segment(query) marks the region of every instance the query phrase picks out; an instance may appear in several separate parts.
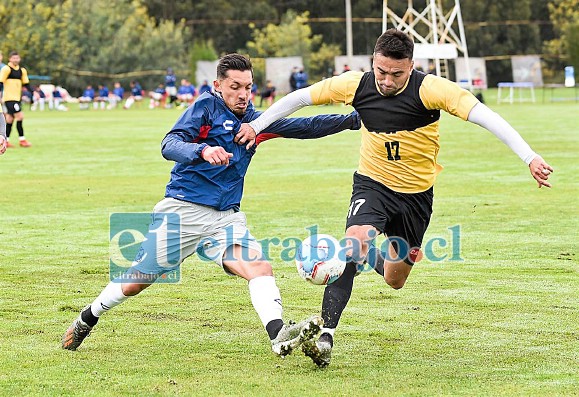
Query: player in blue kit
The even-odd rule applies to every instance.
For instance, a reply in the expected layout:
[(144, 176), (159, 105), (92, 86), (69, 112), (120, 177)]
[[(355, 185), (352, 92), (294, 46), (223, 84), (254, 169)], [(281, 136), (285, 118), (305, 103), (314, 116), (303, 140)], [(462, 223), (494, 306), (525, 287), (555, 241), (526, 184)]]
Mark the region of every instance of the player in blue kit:
[[(242, 145), (235, 142), (237, 132), (241, 123), (246, 123), (260, 116), (249, 100), (253, 81), (252, 65), (248, 59), (238, 54), (229, 54), (220, 59), (217, 68), (217, 78), (214, 82), (214, 93), (206, 92), (184, 112), (162, 142), (162, 153), (165, 158), (176, 162), (166, 189), (165, 198), (156, 205), (153, 212), (153, 224), (129, 273), (135, 281), (125, 282), (126, 278), (111, 282), (93, 302), (85, 308), (64, 334), (61, 345), (64, 349), (75, 350), (90, 332), (102, 314), (140, 292), (152, 284), (153, 280), (174, 269), (186, 258), (195, 253), (212, 260), (223, 268), (227, 274), (239, 276), (247, 280), (252, 304), (268, 334), (273, 352), (283, 357), (307, 340), (314, 338), (324, 325), (320, 316), (314, 316), (297, 324), (285, 324), (282, 319), (281, 296), (274, 279), (271, 264), (263, 258), (261, 246), (247, 229), (245, 215), (240, 209), (245, 174), (258, 144), (266, 140), (277, 137), (308, 139), (323, 137), (347, 129), (358, 129), (362, 126), (357, 112), (347, 115), (325, 115), (308, 118), (282, 119), (274, 123), (254, 140)], [(167, 230), (179, 229), (179, 238), (171, 238), (167, 232), (162, 242), (152, 231), (162, 222), (175, 222), (162, 215), (167, 213), (179, 215), (179, 225), (166, 224)], [(176, 256), (176, 264), (158, 260)]]
[(191, 84), (191, 82), (186, 79), (182, 79), (181, 84), (177, 92), (177, 99), (179, 103), (179, 107), (184, 108), (188, 107), (194, 102), (195, 98), (196, 90), (195, 86)]
[(109, 101), (109, 90), (107, 86), (99, 83), (98, 88), (98, 96), (95, 97), (93, 105), (94, 109), (98, 109), (100, 103), (100, 107), (103, 111)]
[(176, 86), (177, 78), (172, 68), (168, 68), (167, 73), (165, 77), (165, 88), (166, 94), (169, 99), (169, 103), (165, 106), (170, 107), (177, 99), (177, 88)]

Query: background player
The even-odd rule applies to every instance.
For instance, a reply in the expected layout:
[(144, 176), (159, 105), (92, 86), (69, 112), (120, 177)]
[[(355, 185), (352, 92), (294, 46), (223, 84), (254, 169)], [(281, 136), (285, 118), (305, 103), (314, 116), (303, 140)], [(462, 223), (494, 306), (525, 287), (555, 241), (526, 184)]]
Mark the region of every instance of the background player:
[(9, 54), (9, 63), (0, 69), (0, 96), (6, 108), (6, 131), (7, 147), (13, 147), (9, 140), (14, 120), (16, 120), (16, 126), (19, 136), (19, 143), (21, 147), (30, 147), (31, 145), (26, 139), (24, 133), (23, 122), (24, 116), (21, 102), (23, 85), (29, 92), (32, 92), (29, 84), (29, 80), (27, 72), (25, 68), (20, 67), (21, 58), (17, 52), (14, 51)]

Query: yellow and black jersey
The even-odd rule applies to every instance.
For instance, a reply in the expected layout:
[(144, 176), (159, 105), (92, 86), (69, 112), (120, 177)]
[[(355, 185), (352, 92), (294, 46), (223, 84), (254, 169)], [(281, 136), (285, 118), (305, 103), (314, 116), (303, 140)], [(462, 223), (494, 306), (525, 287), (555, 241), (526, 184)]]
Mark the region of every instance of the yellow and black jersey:
[(466, 121), (469, 113), (478, 101), (471, 93), (446, 79), (413, 70), (403, 90), (396, 95), (391, 97), (383, 96), (378, 89), (374, 72), (348, 72), (312, 85), (310, 89), (313, 104), (340, 103), (351, 105), (359, 112), (363, 123), (359, 165), (357, 172), (381, 183), (395, 191), (403, 193), (414, 193), (426, 191), (434, 184), (437, 174), (443, 168), (436, 163), (439, 150), (439, 121), (441, 109)]
[(19, 66), (14, 66), (9, 63), (0, 69), (0, 82), (3, 83), (3, 90), (2, 101), (20, 101), (22, 94), (22, 86), (30, 83), (26, 69)]

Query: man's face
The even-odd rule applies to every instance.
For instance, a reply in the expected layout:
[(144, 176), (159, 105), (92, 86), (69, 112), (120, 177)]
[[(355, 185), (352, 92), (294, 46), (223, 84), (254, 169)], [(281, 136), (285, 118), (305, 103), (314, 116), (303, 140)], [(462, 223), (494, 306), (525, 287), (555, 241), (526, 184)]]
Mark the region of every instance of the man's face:
[(11, 57), (10, 55), (9, 62), (12, 63), (14, 65), (19, 65), (21, 59), (19, 55), (12, 55)]
[(234, 70), (228, 70), (226, 79), (219, 79), (214, 81), (214, 88), (216, 92), (220, 92), (223, 98), (225, 103), (230, 110), (238, 116), (243, 116), (245, 113), (248, 106), (251, 93), (251, 89), (253, 82), (251, 70), (244, 71)]
[(387, 96), (393, 96), (400, 92), (406, 83), (409, 77), (413, 67), (413, 61), (407, 58), (399, 60), (383, 56), (383, 55), (376, 53), (373, 58), (373, 70), (375, 75), (378, 88), (382, 95)]

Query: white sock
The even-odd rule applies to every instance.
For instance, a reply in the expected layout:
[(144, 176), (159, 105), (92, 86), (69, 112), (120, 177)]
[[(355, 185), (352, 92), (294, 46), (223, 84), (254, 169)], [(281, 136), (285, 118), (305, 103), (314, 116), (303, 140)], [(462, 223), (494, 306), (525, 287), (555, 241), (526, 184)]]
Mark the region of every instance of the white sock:
[(283, 312), (280, 293), (273, 276), (261, 276), (250, 280), (248, 285), (252, 303), (254, 308), (261, 320), (264, 328), (271, 320), (282, 319), (282, 312)]
[(323, 327), (321, 331), (321, 334), (326, 333), (330, 334), (333, 337), (336, 330), (335, 328), (327, 328)]
[(100, 317), (102, 314), (125, 301), (128, 297), (123, 294), (122, 289), (122, 283), (110, 282), (101, 293), (93, 302), (91, 305), (91, 310), (92, 314), (96, 317)]

